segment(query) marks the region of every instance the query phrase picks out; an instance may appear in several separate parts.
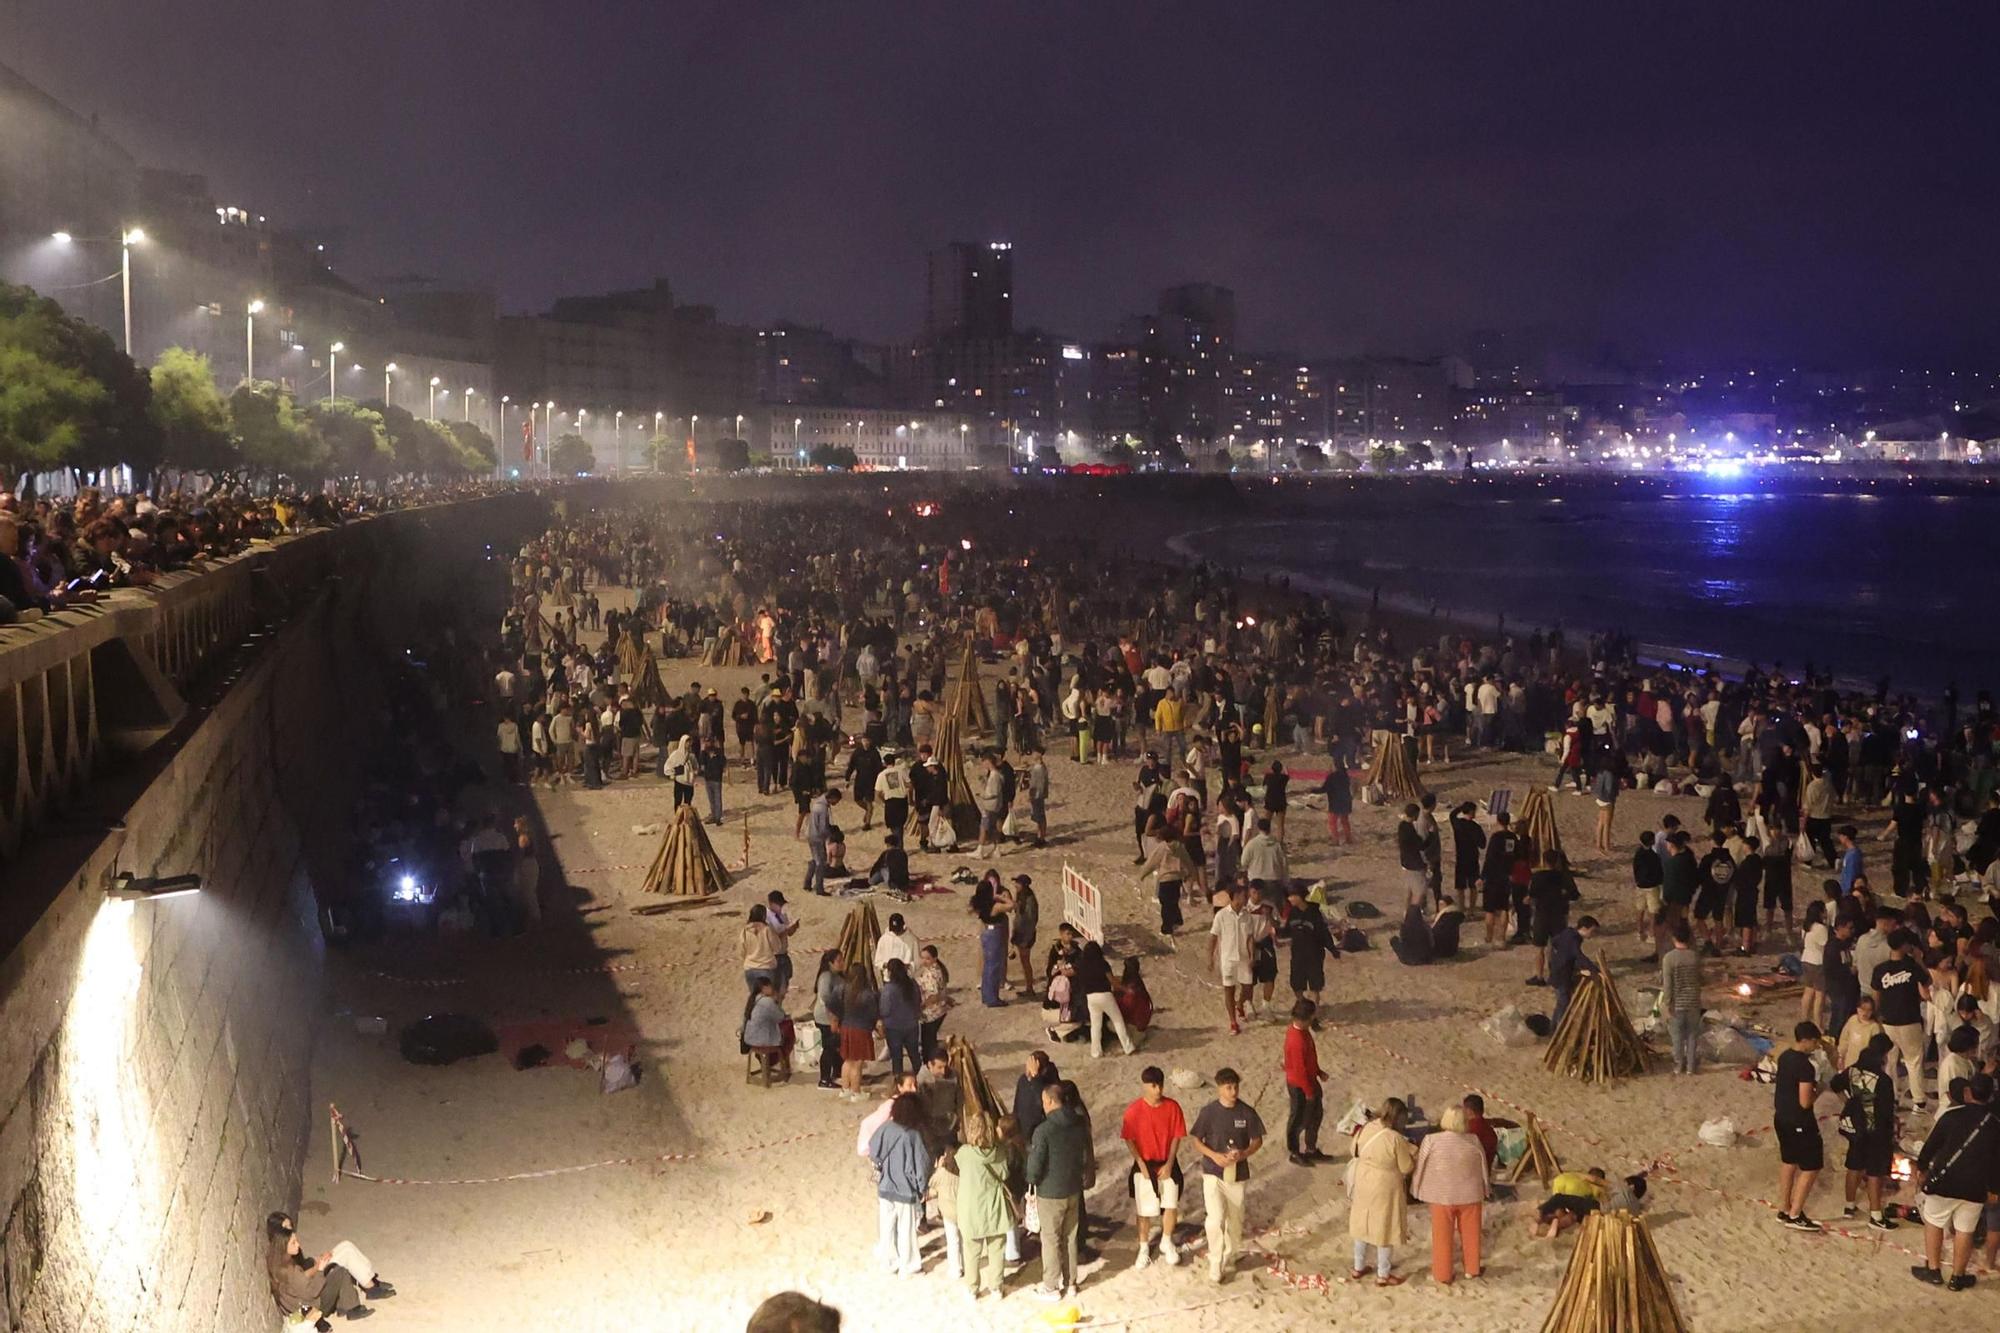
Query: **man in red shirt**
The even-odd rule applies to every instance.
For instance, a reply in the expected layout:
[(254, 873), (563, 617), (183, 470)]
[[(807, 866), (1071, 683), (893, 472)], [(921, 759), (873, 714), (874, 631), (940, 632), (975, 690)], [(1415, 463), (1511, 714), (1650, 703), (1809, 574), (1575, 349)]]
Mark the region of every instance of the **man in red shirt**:
[(1171, 1266), (1181, 1262), (1173, 1240), (1182, 1183), (1177, 1147), (1188, 1131), (1181, 1106), (1163, 1094), (1164, 1074), (1158, 1066), (1148, 1066), (1141, 1072), (1142, 1096), (1130, 1103), (1124, 1112), (1121, 1135), (1132, 1153), (1133, 1163), (1127, 1189), (1134, 1201), (1138, 1232), (1138, 1251), (1134, 1268), (1145, 1268), (1151, 1262), (1149, 1223), (1158, 1217), (1161, 1230), (1160, 1258)]
[(1327, 1078), (1317, 1059), (1316, 1042), (1309, 1027), (1317, 1009), (1312, 1001), (1301, 998), (1295, 1003), (1285, 1039), (1284, 1064), (1289, 1100), (1286, 1137), (1289, 1160), (1295, 1164), (1309, 1167), (1332, 1158), (1318, 1149), (1317, 1141), (1323, 1116), (1322, 1083)]
[(1480, 1094), (1472, 1093), (1462, 1098), (1462, 1105), (1467, 1117), (1467, 1131), (1480, 1141), (1483, 1148), (1489, 1173), (1492, 1169), (1497, 1153), (1497, 1133), (1491, 1123), (1486, 1119), (1483, 1098)]

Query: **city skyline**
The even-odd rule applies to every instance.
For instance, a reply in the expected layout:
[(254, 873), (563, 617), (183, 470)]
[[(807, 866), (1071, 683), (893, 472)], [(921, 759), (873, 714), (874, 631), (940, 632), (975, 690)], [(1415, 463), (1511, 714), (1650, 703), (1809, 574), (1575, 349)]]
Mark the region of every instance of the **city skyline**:
[[(1436, 353), (1489, 326), (1627, 359), (1979, 364), (2000, 357), (2000, 336), (1983, 314), (2000, 294), (1981, 220), (2000, 191), (2000, 113), (1975, 94), (1983, 12), (1875, 19), (1857, 7), (1683, 13), (1677, 27), (1633, 15), (1497, 18), (1460, 6), (1423, 15), (1273, 3), (1236, 17), (1188, 6), (1020, 7), (1000, 16), (882, 6), (832, 11), (685, 5), (567, 20), (550, 9), (474, 24), (470, 5), (353, 3), (330, 15), (231, 3), (173, 15), (93, 0), (22, 0), (0, 21), (21, 68), (147, 159), (207, 173), (218, 194), (325, 238), (337, 270), (382, 287), (407, 274), (495, 287), (507, 311), (540, 311), (568, 293), (629, 287), (669, 273), (679, 290), (744, 322), (791, 318), (886, 343), (911, 337), (925, 320), (923, 257), (950, 239), (1007, 240), (1025, 254), (1014, 324), (1096, 339), (1171, 284), (1206, 280), (1235, 288), (1245, 317), (1239, 345), (1323, 356), (1370, 350)], [(228, 78), (186, 78), (224, 56)]]

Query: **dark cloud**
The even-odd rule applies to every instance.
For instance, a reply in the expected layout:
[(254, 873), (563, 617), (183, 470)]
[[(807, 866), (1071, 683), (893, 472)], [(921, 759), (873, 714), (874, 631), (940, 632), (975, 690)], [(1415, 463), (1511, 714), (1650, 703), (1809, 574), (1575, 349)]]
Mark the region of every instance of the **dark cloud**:
[(1778, 354), (1847, 359), (1995, 354), (1992, 217), (2000, 200), (2000, 109), (1987, 68), (2000, 26), (1989, 6), (1241, 3), (910, 4), (487, 0), (347, 0), (335, 5), (239, 0), (140, 6), (125, 0), (0, 0), (0, 30), (23, 72), (104, 121), (147, 159), (206, 172), (222, 195), (288, 221), (341, 228), (340, 266), (364, 279), (414, 271), (496, 284), (509, 308), (537, 308), (557, 293), (668, 278), (734, 318), (801, 317), (886, 339), (917, 328), (924, 249), (956, 235), (1015, 240), (1023, 320), (1094, 336), (1166, 283), (1201, 277), (1236, 286), (1248, 341), (1309, 351), (1443, 347), (1469, 327), (1545, 327), (1669, 355)]

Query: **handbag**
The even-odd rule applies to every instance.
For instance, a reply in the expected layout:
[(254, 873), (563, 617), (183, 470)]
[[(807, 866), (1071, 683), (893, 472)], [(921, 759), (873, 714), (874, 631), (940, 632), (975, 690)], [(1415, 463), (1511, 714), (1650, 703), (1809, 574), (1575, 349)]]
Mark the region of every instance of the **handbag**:
[(1022, 1209), (1021, 1224), (1026, 1230), (1039, 1233), (1039, 1217), (1038, 1196), (1031, 1190), (1027, 1195)]

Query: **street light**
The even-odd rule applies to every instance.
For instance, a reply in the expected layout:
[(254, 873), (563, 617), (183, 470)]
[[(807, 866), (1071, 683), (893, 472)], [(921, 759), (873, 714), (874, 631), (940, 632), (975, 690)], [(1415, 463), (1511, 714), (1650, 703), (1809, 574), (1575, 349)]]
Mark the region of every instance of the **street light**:
[(336, 341), (330, 345), (329, 360), (329, 385), (328, 404), (330, 407), (337, 397), (337, 357), (344, 349), (344, 342)]
[(391, 376), (400, 369), (395, 363), (390, 362), (385, 365), (383, 375), (383, 386), (384, 390), (383, 401), (385, 409), (391, 405)]
[(736, 438), (742, 438), (741, 423), (744, 418), (741, 414), (737, 414), (734, 419), (735, 425), (735, 429), (734, 434)]
[(429, 398), (428, 415), (430, 420), (435, 420), (435, 403), (437, 390), (441, 383), (441, 377), (434, 375), (429, 379)]
[(802, 417), (795, 417), (794, 424), (794, 439), (795, 453), (800, 452), (800, 432), (802, 424)]
[(134, 227), (127, 230), (122, 234), (121, 255), (121, 282), (123, 298), (124, 326), (124, 349), (129, 358), (132, 351), (132, 294), (130, 252), (132, 245), (145, 242), (146, 236), (142, 229)]
[(463, 393), (462, 420), (469, 424), (470, 412), (470, 404), (476, 390), (471, 386), (467, 386)]
[(614, 414), (614, 452), (617, 462), (617, 472), (622, 476), (624, 472), (624, 459), (622, 445), (622, 418), (624, 414), (623, 410), (617, 410)]
[(245, 383), (254, 380), (254, 316), (265, 308), (265, 303), (260, 299), (254, 299), (246, 306), (246, 366)]

